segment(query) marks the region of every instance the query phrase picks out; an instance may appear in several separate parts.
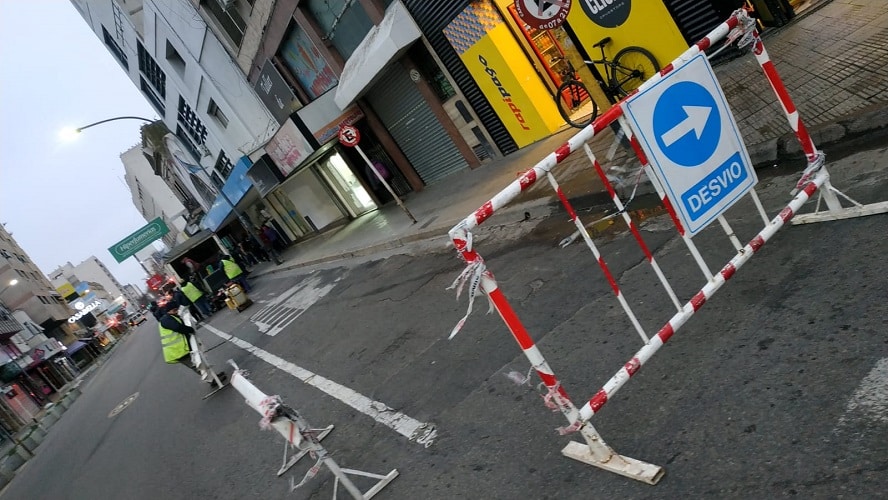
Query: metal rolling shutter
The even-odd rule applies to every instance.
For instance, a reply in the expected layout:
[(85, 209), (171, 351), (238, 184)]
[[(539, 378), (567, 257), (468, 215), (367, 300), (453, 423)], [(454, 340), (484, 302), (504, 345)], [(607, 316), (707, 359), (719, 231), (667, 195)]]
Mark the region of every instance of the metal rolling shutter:
[(374, 85), (365, 97), (424, 182), (428, 185), (450, 174), (468, 167), (467, 163), (436, 117), (430, 109), (408, 74), (400, 64), (393, 64)]
[(518, 147), (500, 119), (496, 114), (455, 51), (443, 33), (443, 29), (461, 12), (469, 5), (470, 0), (439, 1), (435, 0), (402, 0), (435, 52), (442, 62), (471, 106), (497, 146), (504, 155), (517, 151)]
[(675, 21), (680, 31), (689, 45), (695, 43), (704, 37), (724, 20), (719, 18), (717, 11), (709, 0), (664, 0), (665, 5)]

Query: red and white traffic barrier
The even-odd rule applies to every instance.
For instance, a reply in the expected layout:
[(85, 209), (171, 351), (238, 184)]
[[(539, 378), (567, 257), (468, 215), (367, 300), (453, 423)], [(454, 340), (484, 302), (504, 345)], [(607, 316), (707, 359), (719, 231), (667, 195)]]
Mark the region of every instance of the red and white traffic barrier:
[[(829, 184), (829, 175), (823, 164), (823, 154), (817, 150), (764, 48), (753, 21), (743, 10), (738, 10), (731, 17), (661, 70), (636, 90), (531, 168), (450, 230), (448, 235), (467, 266), (450, 288), (457, 288), (457, 296), (467, 287), (469, 298), (468, 311), (452, 330), (450, 339), (464, 326), (479, 292), (487, 295), (491, 308), (497, 311), (547, 390), (546, 401), (550, 407), (561, 411), (570, 424), (562, 432), (579, 432), (586, 443), (572, 442), (561, 451), (565, 456), (654, 485), (665, 473), (661, 467), (619, 455), (602, 440), (589, 421), (601, 408), (754, 254), (822, 187), (832, 217), (842, 210), (864, 212), (860, 206), (843, 210), (834, 193), (844, 196)], [(635, 94), (649, 90), (662, 79), (726, 37), (732, 43), (739, 39), (752, 45), (752, 50), (782, 105), (791, 126), (802, 144), (808, 163), (793, 198), (777, 217), (769, 220), (753, 188), (748, 192), (765, 226), (747, 245), (743, 246), (723, 216), (718, 214), (719, 223), (738, 252), (718, 273), (712, 273), (682, 222), (675, 207), (624, 116), (624, 106)], [(516, 198), (544, 174), (598, 263), (628, 318), (644, 342), (644, 346), (591, 398), (578, 410), (505, 296), (473, 244), (472, 230)], [(585, 150), (589, 159), (677, 311), (653, 337), (648, 338), (595, 244), (552, 174), (556, 166), (581, 147)], [(617, 120), (620, 124), (682, 239), (706, 278), (706, 284), (686, 303), (682, 305), (587, 143)]]
[[(291, 477), (290, 486), (291, 492), (303, 485), (317, 474), (321, 466), (326, 466), (335, 477), (333, 499), (337, 498), (339, 483), (355, 500), (368, 500), (374, 496), (399, 475), (396, 468), (386, 475), (382, 475), (359, 470), (340, 467), (320, 442), (333, 428), (333, 424), (325, 428), (312, 428), (298, 412), (284, 404), (279, 396), (269, 396), (256, 387), (246, 376), (245, 372), (237, 367), (233, 361), (229, 360), (234, 370), (229, 384), (244, 396), (247, 404), (261, 415), (260, 427), (274, 430), (285, 439), (284, 462), (277, 474), (279, 477), (307, 453), (318, 460), (307, 472), (301, 482), (297, 484)], [(377, 481), (364, 493), (353, 483), (349, 476), (366, 477)], [(288, 460), (287, 454), (291, 447), (299, 451)]]

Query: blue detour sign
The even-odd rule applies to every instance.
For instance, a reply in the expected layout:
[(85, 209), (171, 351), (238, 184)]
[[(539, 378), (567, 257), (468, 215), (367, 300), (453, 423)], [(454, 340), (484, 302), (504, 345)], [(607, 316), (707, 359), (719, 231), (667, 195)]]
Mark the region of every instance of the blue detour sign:
[(632, 128), (649, 159), (653, 171), (673, 203), (688, 234), (692, 236), (704, 228), (752, 188), (758, 181), (734, 119), (719, 85), (706, 58), (701, 54), (688, 61), (648, 89), (637, 94), (623, 105)]

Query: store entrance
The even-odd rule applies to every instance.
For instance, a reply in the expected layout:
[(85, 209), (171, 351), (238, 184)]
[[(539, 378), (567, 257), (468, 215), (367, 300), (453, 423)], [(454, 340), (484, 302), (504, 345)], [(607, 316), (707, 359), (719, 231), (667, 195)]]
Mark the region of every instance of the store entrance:
[[(510, 15), (509, 23), (516, 37), (539, 75), (554, 98), (562, 83), (573, 76), (584, 83), (588, 92), (581, 90), (582, 95), (574, 96), (566, 89), (560, 97), (569, 108), (576, 107), (574, 113), (579, 116), (591, 114), (593, 98), (598, 105), (600, 113), (609, 101), (600, 90), (592, 73), (574, 47), (574, 43), (565, 29), (561, 27), (545, 30), (537, 30), (526, 24), (518, 15), (515, 5), (511, 4), (506, 7)], [(570, 102), (579, 99), (580, 106), (573, 106)]]

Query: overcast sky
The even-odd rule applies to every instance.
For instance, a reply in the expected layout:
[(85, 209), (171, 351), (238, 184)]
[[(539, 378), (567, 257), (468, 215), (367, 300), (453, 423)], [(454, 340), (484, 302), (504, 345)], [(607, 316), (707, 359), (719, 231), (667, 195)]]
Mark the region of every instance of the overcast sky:
[(69, 261), (75, 265), (92, 255), (100, 259), (122, 284), (134, 283), (144, 290), (144, 272), (133, 256), (119, 265), (107, 248), (147, 223), (134, 206), (126, 184), (120, 154), (139, 142), (140, 121), (124, 120), (101, 125), (85, 131), (73, 142), (61, 141), (59, 131), (65, 127), (76, 127), (115, 116), (132, 115), (155, 119), (157, 115), (68, 0), (0, 0), (0, 221), (45, 274)]

